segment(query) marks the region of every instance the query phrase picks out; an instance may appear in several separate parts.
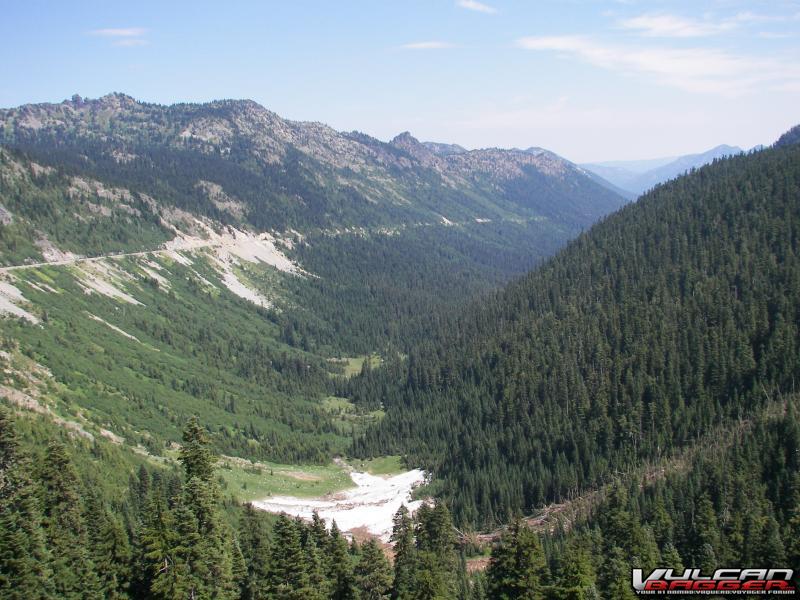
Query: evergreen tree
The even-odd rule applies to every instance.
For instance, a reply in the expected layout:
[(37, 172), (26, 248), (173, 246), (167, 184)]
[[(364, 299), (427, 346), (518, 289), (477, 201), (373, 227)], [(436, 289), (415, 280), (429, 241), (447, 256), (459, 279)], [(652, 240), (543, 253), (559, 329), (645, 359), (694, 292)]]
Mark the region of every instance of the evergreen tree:
[(708, 493), (703, 493), (697, 501), (692, 528), (695, 553), (697, 564), (705, 570), (714, 570), (718, 560), (716, 554), (721, 550), (720, 541), (720, 535), (716, 512)]
[(307, 535), (304, 545), (304, 550), (307, 567), (309, 582), (309, 600), (326, 600), (332, 597), (333, 591), (337, 581), (329, 578), (326, 573), (325, 562), (321, 550), (317, 546), (314, 537)]
[(221, 515), (218, 487), (212, 476), (216, 459), (209, 447), (208, 437), (196, 418), (191, 418), (184, 433), (185, 444), (180, 456), (187, 477), (179, 494), (173, 500), (173, 509), (168, 508), (161, 497), (153, 498), (142, 536), (146, 558), (153, 576), (150, 587), (151, 594), (161, 598), (204, 597), (231, 599), (239, 597), (241, 590), (240, 574), (234, 574), (235, 563), (239, 550), (232, 532)]
[(83, 513), (84, 508), (79, 480), (65, 448), (61, 443), (51, 442), (48, 447), (40, 471), (42, 483), (41, 499), (45, 536), (52, 555), (53, 580), (56, 597), (68, 599), (101, 599), (100, 584), (89, 550), (89, 539)]
[(155, 494), (149, 499), (140, 537), (143, 548), (143, 559), (149, 573), (148, 596), (165, 600), (172, 598), (183, 598), (198, 586), (192, 580), (191, 567), (188, 556), (190, 550), (187, 545), (196, 541), (197, 533), (193, 515), (183, 507), (177, 506), (175, 510), (170, 509), (163, 498)]
[(241, 600), (266, 600), (269, 568), (268, 563), (269, 554), (268, 531), (262, 512), (255, 509), (250, 503), (243, 507), (239, 529), (239, 543), (246, 567), (247, 572), (241, 586)]
[(625, 556), (625, 551), (621, 548), (617, 546), (611, 546), (605, 553), (599, 574), (599, 585), (604, 598), (613, 598), (623, 600), (633, 600), (636, 596), (631, 587), (631, 567), (629, 562)]
[(231, 596), (241, 599), (242, 595), (242, 590), (244, 590), (248, 577), (248, 566), (246, 562), (237, 538), (232, 538), (231, 550), (232, 552), (232, 574), (233, 578), (232, 585)]
[(393, 518), (393, 528), (391, 539), (394, 549), (394, 574), (391, 597), (395, 600), (406, 600), (414, 598), (414, 592), (416, 585), (417, 557), (414, 536), (413, 522), (406, 506), (402, 504)]
[(296, 525), (290, 518), (282, 514), (278, 518), (273, 528), (273, 538), (270, 550), (267, 584), (268, 597), (278, 600), (303, 600), (306, 596), (310, 589), (310, 584), (306, 559), (301, 544), (300, 534)]
[(419, 551), (416, 558), (417, 565), (413, 595), (414, 600), (448, 600), (456, 598), (450, 580), (454, 574), (445, 574), (440, 570), (437, 558), (433, 552), (427, 551)]
[(113, 513), (96, 494), (89, 494), (88, 511), (92, 518), (88, 522), (89, 536), (91, 547), (91, 554), (100, 582), (100, 590), (103, 597), (107, 600), (115, 600), (127, 597), (131, 578), (131, 569), (132, 553), (127, 533), (119, 517)]
[(773, 565), (786, 564), (786, 553), (784, 543), (781, 536), (780, 530), (780, 526), (774, 516), (770, 515), (765, 520), (761, 533), (757, 551), (764, 564)]
[(575, 537), (568, 542), (561, 556), (558, 571), (558, 585), (576, 598), (583, 598), (587, 599), (596, 597), (597, 593), (596, 586), (596, 575), (590, 550), (586, 546), (583, 538)]
[(383, 552), (374, 539), (370, 539), (361, 546), (361, 554), (354, 570), (354, 577), (358, 600), (387, 600), (391, 597), (392, 577), (391, 565)]
[(488, 583), (485, 573), (478, 571), (471, 576), (471, 587), (469, 595), (465, 598), (468, 600), (486, 600), (489, 598)]
[(329, 571), (328, 575), (333, 587), (331, 594), (331, 600), (350, 600), (354, 597), (353, 580), (353, 567), (347, 542), (342, 536), (334, 519), (332, 523), (326, 550), (329, 560)]
[(676, 547), (672, 543), (667, 543), (663, 549), (661, 554), (662, 556), (662, 561), (661, 561), (666, 568), (671, 568), (675, 570), (675, 572), (680, 572), (684, 569), (684, 565), (680, 555)]
[(0, 597), (16, 600), (49, 598), (53, 590), (50, 566), (50, 558), (45, 545), (45, 538), (41, 525), (42, 518), (37, 488), (31, 477), (31, 461), (22, 453), (14, 422), (6, 409), (0, 406)]
[(549, 574), (542, 546), (537, 534), (527, 526), (516, 520), (511, 525), (498, 544), (493, 548), (490, 562), (487, 572), (489, 596), (500, 600), (527, 599), (539, 599), (544, 597), (543, 587), (548, 583)]
[(797, 503), (791, 514), (787, 535), (788, 542), (786, 552), (788, 563), (794, 565), (800, 565), (800, 503)]
[(319, 516), (318, 512), (314, 511), (312, 514), (312, 520), (309, 526), (308, 534), (313, 538), (317, 548), (322, 549), (327, 547), (329, 536), (325, 523)]
[[(238, 582), (234, 577), (234, 554), (235, 542), (231, 531), (222, 516), (219, 504), (219, 492), (216, 482), (212, 480), (202, 480), (198, 477), (192, 477), (185, 483), (183, 497), (179, 505), (191, 514), (191, 521), (188, 515), (184, 517), (187, 521), (187, 531), (192, 533), (195, 526), (197, 533), (197, 542), (188, 547), (183, 543), (189, 551), (188, 561), (192, 569), (192, 574), (198, 581), (198, 588), (206, 590), (214, 590), (214, 598), (233, 598), (238, 596)], [(180, 525), (180, 512), (177, 516)]]
[[(199, 598), (209, 591), (204, 584), (203, 564), (198, 558), (196, 547), (200, 540), (195, 517), (189, 509), (179, 503), (168, 515), (168, 519), (162, 522), (167, 526), (163, 537), (153, 541), (165, 543), (164, 547), (156, 547), (146, 555), (150, 561), (155, 572), (151, 584), (150, 591), (153, 597), (165, 600), (172, 598)], [(146, 534), (144, 538), (150, 542), (150, 537)]]
[(211, 450), (207, 432), (195, 415), (189, 419), (183, 433), (183, 444), (180, 451), (179, 458), (184, 467), (187, 481), (194, 477), (202, 481), (208, 481), (212, 480), (216, 458)]
[(438, 502), (432, 507), (424, 503), (418, 510), (415, 516), (416, 523), (417, 569), (417, 597), (422, 598), (440, 598), (455, 597), (457, 590), (457, 561), (455, 536), (449, 511), (444, 502)]

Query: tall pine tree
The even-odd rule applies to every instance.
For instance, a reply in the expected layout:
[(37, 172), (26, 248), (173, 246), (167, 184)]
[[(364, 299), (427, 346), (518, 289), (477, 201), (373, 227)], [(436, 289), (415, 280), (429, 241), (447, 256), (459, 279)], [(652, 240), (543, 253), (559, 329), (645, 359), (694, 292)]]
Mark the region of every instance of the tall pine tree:
[(40, 599), (49, 598), (53, 588), (51, 579), (50, 558), (45, 545), (45, 538), (41, 525), (42, 517), (37, 487), (31, 477), (31, 461), (21, 450), (14, 422), (6, 409), (0, 406), (0, 597), (11, 600)]
[(89, 538), (83, 512), (84, 506), (79, 480), (65, 447), (60, 442), (51, 442), (40, 468), (42, 487), (43, 524), (47, 542), (52, 554), (53, 581), (58, 598), (81, 600), (101, 598), (101, 587), (89, 549)]

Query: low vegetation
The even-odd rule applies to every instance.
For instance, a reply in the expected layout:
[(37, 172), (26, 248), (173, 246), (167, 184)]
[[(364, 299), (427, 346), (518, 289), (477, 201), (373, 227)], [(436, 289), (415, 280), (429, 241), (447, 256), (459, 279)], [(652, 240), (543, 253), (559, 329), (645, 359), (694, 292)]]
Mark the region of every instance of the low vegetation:
[(224, 491), (241, 502), (263, 499), (272, 496), (316, 497), (354, 487), (347, 469), (335, 464), (325, 465), (290, 465), (265, 462), (254, 462), (223, 457), (217, 467)]

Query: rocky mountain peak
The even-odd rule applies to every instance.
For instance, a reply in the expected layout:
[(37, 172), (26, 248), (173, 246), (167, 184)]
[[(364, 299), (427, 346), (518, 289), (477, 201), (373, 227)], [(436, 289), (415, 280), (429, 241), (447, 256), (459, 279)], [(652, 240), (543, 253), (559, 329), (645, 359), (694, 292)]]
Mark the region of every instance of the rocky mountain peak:
[(418, 146), (422, 145), (417, 138), (416, 138), (408, 131), (404, 131), (393, 138), (390, 142), (393, 146), (399, 147), (405, 149), (414, 146)]
[(390, 141), (391, 145), (406, 152), (425, 166), (431, 167), (437, 165), (439, 160), (435, 153), (413, 136), (408, 131), (404, 131)]
[(125, 110), (135, 108), (139, 103), (132, 97), (126, 94), (117, 92), (112, 92), (94, 101), (84, 100), (79, 101), (82, 105), (85, 102), (93, 104), (100, 108), (115, 110)]

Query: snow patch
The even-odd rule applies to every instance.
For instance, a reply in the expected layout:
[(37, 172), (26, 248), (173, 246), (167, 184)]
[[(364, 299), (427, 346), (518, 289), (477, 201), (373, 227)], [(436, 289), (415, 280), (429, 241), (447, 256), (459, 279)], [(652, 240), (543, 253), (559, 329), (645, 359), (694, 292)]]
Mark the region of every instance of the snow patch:
[(60, 293), (59, 291), (50, 286), (45, 283), (41, 282), (37, 283), (31, 281), (27, 281), (28, 285), (32, 288), (40, 292), (45, 293), (52, 293), (56, 294)]
[(193, 275), (201, 282), (207, 287), (211, 289), (217, 289), (217, 286), (216, 286), (207, 279), (198, 273), (196, 271), (192, 270)]
[(114, 433), (109, 430), (103, 428), (99, 428), (99, 432), (101, 436), (109, 440), (114, 444), (121, 445), (126, 439)]
[(286, 496), (276, 496), (253, 502), (254, 507), (273, 513), (284, 513), (310, 520), (314, 511), (329, 524), (334, 520), (342, 531), (349, 531), (358, 528), (363, 528), (387, 542), (392, 532), (393, 516), (404, 503), (411, 513), (415, 512), (423, 502), (411, 500), (411, 493), (413, 489), (424, 482), (426, 478), (424, 471), (416, 469), (395, 476), (383, 478), (362, 472), (351, 472), (350, 475), (356, 487), (334, 494), (330, 494), (317, 499), (309, 499)]
[(86, 438), (90, 440), (94, 440), (93, 434), (87, 431), (81, 423), (65, 419), (54, 413), (51, 408), (45, 405), (33, 396), (19, 390), (4, 385), (0, 385), (0, 397), (5, 398), (10, 402), (22, 408), (39, 414), (46, 415), (55, 423), (60, 426), (75, 434)]
[(4, 207), (5, 206), (0, 205), (0, 224), (4, 225), (8, 225), (12, 223), (14, 219), (13, 214)]
[(152, 260), (145, 260), (144, 263), (145, 264), (149, 267), (156, 271), (163, 271), (164, 267), (157, 262), (156, 262)]

